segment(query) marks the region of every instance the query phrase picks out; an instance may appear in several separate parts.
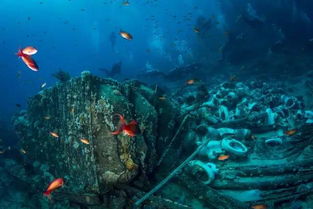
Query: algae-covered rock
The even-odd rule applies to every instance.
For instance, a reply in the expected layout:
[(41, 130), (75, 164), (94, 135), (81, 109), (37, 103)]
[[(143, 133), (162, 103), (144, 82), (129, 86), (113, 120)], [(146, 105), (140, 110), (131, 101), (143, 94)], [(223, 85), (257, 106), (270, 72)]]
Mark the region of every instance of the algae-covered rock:
[[(157, 149), (160, 138), (164, 141), (164, 134), (172, 134), (171, 124), (175, 124), (175, 117), (177, 110), (169, 101), (162, 101), (163, 104), (159, 104), (153, 91), (144, 85), (133, 82), (120, 83), (116, 81), (96, 77), (87, 72), (83, 72), (81, 77), (72, 79), (66, 82), (59, 83), (54, 87), (46, 89), (30, 99), (27, 110), (16, 117), (14, 122), (16, 130), (21, 140), (21, 146), (27, 153), (26, 158), (32, 162), (39, 162), (38, 168), (43, 173), (42, 182), (48, 183), (53, 178), (62, 177), (65, 181), (65, 186), (63, 190), (77, 193), (104, 193), (114, 186), (121, 184), (127, 184), (133, 181), (136, 176), (152, 173), (158, 158)], [(127, 122), (135, 119), (138, 123), (138, 130), (135, 137), (126, 136), (122, 134), (112, 135), (118, 124), (117, 113), (123, 115)], [(168, 108), (171, 112), (166, 117), (164, 108)], [(85, 144), (80, 140), (85, 138)]]

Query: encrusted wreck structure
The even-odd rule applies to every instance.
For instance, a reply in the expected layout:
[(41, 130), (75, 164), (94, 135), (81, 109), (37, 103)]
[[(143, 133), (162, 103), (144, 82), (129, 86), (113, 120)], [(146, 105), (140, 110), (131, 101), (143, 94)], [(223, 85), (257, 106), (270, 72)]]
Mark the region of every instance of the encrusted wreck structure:
[[(268, 208), (283, 208), (283, 204), (291, 204), (290, 200), (309, 197), (313, 190), (313, 160), (312, 155), (313, 125), (313, 112), (305, 109), (302, 99), (288, 95), (284, 89), (260, 82), (243, 83), (239, 82), (226, 82), (209, 90), (201, 83), (182, 89), (171, 99), (159, 96), (157, 87), (152, 89), (139, 82), (131, 81), (121, 83), (108, 79), (102, 79), (83, 72), (81, 76), (47, 89), (30, 99), (28, 109), (15, 117), (14, 124), (21, 141), (21, 147), (26, 151), (25, 162), (31, 165), (34, 173), (31, 188), (36, 192), (56, 177), (64, 177), (65, 186), (53, 194), (55, 199), (67, 201), (72, 207), (83, 208), (148, 208), (250, 208), (255, 205), (264, 205)], [(116, 136), (112, 134), (118, 123), (117, 113), (123, 115), (127, 121), (136, 120), (138, 124), (138, 133), (134, 138), (120, 134)], [(171, 177), (162, 182), (163, 190), (159, 187), (143, 199), (139, 199), (165, 176)], [(165, 184), (173, 177), (177, 179), (170, 184)], [(58, 134), (54, 138), (51, 133)], [(80, 140), (85, 138), (85, 144)], [(304, 205), (298, 202), (292, 204)]]
[[(196, 138), (197, 144), (202, 144), (204, 140), (207, 146), (199, 153), (200, 157), (190, 163), (190, 168), (185, 169), (202, 181), (202, 184), (189, 184), (192, 178), (185, 174), (181, 178), (186, 186), (195, 194), (200, 195), (209, 208), (250, 208), (254, 205), (264, 205), (268, 208), (288, 208), (282, 205), (286, 202), (304, 198), (313, 191), (313, 160), (312, 156), (313, 152), (313, 131), (312, 111), (305, 110), (304, 103), (301, 97), (291, 96), (282, 88), (263, 82), (254, 81), (246, 84), (239, 82), (226, 82), (208, 91), (210, 97), (204, 101), (194, 102), (188, 106), (189, 94), (182, 93), (181, 104), (187, 114), (191, 114), (194, 119), (190, 121), (188, 132), (184, 140), (186, 150), (190, 149)], [(296, 203), (305, 209), (304, 203)]]
[[(95, 77), (88, 72), (83, 72), (81, 77), (66, 82), (60, 83), (55, 87), (47, 89), (30, 99), (27, 112), (22, 112), (16, 118), (14, 124), (17, 132), (21, 139), (21, 146), (27, 153), (26, 158), (33, 163), (33, 167), (45, 167), (42, 178), (37, 180), (43, 185), (57, 177), (63, 177), (66, 185), (62, 192), (62, 198), (68, 199), (81, 205), (93, 205), (101, 204), (101, 195), (111, 191), (113, 187), (130, 184), (135, 179), (141, 179), (141, 183), (145, 182), (155, 167), (158, 153), (157, 149), (162, 149), (171, 133), (171, 129), (175, 124), (177, 109), (169, 102), (157, 100), (155, 95), (157, 92), (137, 82), (129, 82), (122, 84), (112, 80)], [(138, 135), (132, 138), (121, 134), (116, 136), (112, 135), (118, 124), (116, 114), (122, 114), (128, 121), (135, 119), (138, 123)], [(112, 197), (107, 206), (111, 208), (123, 208), (127, 199), (126, 194), (117, 192), (116, 202)], [(82, 143), (81, 139), (88, 139), (88, 144)], [(119, 206), (111, 206), (115, 204)]]

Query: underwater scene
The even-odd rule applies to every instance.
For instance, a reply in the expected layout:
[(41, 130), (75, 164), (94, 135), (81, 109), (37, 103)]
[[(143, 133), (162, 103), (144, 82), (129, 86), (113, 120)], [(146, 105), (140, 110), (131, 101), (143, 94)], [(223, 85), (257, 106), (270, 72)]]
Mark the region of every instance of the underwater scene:
[(26, 0), (0, 0), (0, 73), (0, 209), (313, 209), (313, 0)]

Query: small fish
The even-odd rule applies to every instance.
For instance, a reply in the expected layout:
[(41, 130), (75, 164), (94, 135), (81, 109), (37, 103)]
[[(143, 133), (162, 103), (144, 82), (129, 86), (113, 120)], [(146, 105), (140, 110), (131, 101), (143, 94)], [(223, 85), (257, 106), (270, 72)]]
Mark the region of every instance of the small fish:
[(159, 96), (159, 100), (166, 100), (166, 96)]
[(45, 120), (50, 120), (51, 118), (51, 116), (47, 116), (49, 115), (45, 116), (44, 117)]
[(26, 154), (27, 153), (26, 150), (25, 151), (22, 147), (19, 151), (21, 152), (19, 153)]
[(50, 198), (51, 193), (55, 190), (63, 186), (64, 184), (64, 180), (62, 178), (58, 178), (54, 180), (49, 184), (49, 185), (46, 190), (43, 194), (44, 195)]
[(113, 135), (117, 135), (121, 133), (122, 133), (127, 136), (133, 137), (136, 136), (136, 132), (137, 126), (138, 123), (134, 120), (127, 124), (127, 123), (122, 115), (118, 114), (115, 114), (119, 116), (119, 123), (118, 127), (116, 131), (112, 132)]
[(194, 84), (199, 80), (194, 79), (190, 79), (186, 81), (187, 86), (188, 85), (192, 85)]
[(263, 204), (257, 204), (259, 205), (255, 205), (250, 208), (254, 209), (267, 209), (267, 206)]
[(27, 67), (34, 71), (38, 71), (39, 69), (39, 68), (36, 62), (34, 62), (36, 61), (32, 59), (30, 55), (24, 54), (22, 50), (21, 49), (17, 52), (17, 56), (22, 58), (23, 62), (27, 65)]
[(194, 27), (193, 30), (195, 33), (200, 33), (200, 29), (196, 27)]
[(254, 135), (251, 135), (251, 139), (256, 140), (258, 138)]
[(130, 4), (128, 0), (124, 1), (122, 3), (123, 6), (129, 6)]
[(228, 159), (229, 159), (230, 155), (220, 155), (218, 158), (219, 161), (224, 161)]
[(22, 106), (20, 104), (16, 104), (16, 107), (20, 108)]
[(85, 138), (80, 139), (81, 142), (88, 145), (89, 144), (90, 144), (89, 140)]
[(0, 154), (3, 154), (7, 151), (4, 149), (2, 150), (0, 150)]
[(290, 129), (292, 130), (288, 130), (284, 132), (285, 134), (286, 135), (291, 136), (295, 134), (296, 134), (297, 130), (295, 129)]
[(127, 40), (132, 40), (133, 38), (133, 36), (129, 33), (124, 31), (120, 31), (120, 33), (118, 33), (122, 36), (121, 37)]
[(56, 138), (60, 137), (59, 136), (58, 134), (54, 132), (50, 132), (50, 135)]
[(48, 84), (46, 82), (42, 84), (41, 87), (42, 88), (43, 88)]
[(22, 50), (23, 55), (24, 54), (29, 55), (33, 55), (37, 53), (38, 51), (38, 50), (31, 46), (29, 46), (25, 48)]

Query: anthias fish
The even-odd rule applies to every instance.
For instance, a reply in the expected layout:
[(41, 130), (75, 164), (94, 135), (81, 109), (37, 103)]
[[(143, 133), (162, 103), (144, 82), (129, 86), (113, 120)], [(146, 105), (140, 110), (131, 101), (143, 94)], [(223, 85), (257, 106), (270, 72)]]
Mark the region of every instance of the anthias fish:
[(50, 197), (51, 193), (55, 190), (63, 186), (64, 184), (64, 180), (62, 178), (58, 178), (54, 180), (49, 184), (49, 185), (46, 190), (43, 194), (48, 197)]
[(29, 47), (25, 47), (22, 51), (23, 54), (29, 55), (33, 55), (37, 53), (38, 51), (38, 50), (31, 46), (27, 46)]
[(297, 130), (296, 129), (293, 129), (285, 131), (285, 134), (289, 136), (291, 136), (295, 134), (296, 134)]
[(186, 81), (187, 86), (188, 85), (192, 85), (196, 83), (197, 82), (199, 81), (196, 79), (190, 79)]
[(80, 141), (85, 144), (90, 144), (89, 140), (85, 138), (81, 138)]
[[(37, 64), (33, 58), (29, 55), (24, 53), (23, 50), (25, 49), (21, 50), (21, 49), (17, 52), (17, 56), (21, 57), (21, 58), (23, 61), (27, 66), (28, 67), (32, 70), (34, 71), (38, 71), (39, 69), (39, 68)], [(33, 53), (34, 55), (34, 52), (30, 52), (29, 50), (26, 50), (29, 54)], [(35, 54), (37, 52), (36, 50)]]
[(127, 123), (123, 116), (119, 114), (115, 114), (118, 115), (120, 120), (119, 119), (119, 124), (116, 131), (112, 132), (113, 135), (117, 135), (121, 133), (122, 133), (128, 136), (132, 137), (136, 136), (137, 122), (134, 120), (127, 124)]
[(45, 118), (43, 119), (47, 120), (51, 119), (51, 116), (47, 116), (49, 115), (43, 117)]
[(41, 87), (42, 88), (43, 88), (48, 84), (46, 82), (42, 84)]
[(166, 96), (159, 96), (159, 100), (166, 100)]
[(224, 161), (228, 159), (229, 159), (230, 155), (220, 155), (218, 158), (219, 161)]
[(120, 31), (120, 33), (121, 37), (122, 37), (127, 40), (132, 40), (133, 38), (133, 36), (129, 33), (124, 31)]
[(50, 132), (50, 135), (56, 138), (60, 137), (59, 136), (58, 134), (54, 132)]
[(21, 152), (19, 153), (26, 154), (27, 153), (26, 150), (25, 151), (22, 147), (19, 151)]
[(267, 209), (267, 206), (263, 204), (257, 204), (259, 205), (255, 205), (250, 208), (254, 209)]

